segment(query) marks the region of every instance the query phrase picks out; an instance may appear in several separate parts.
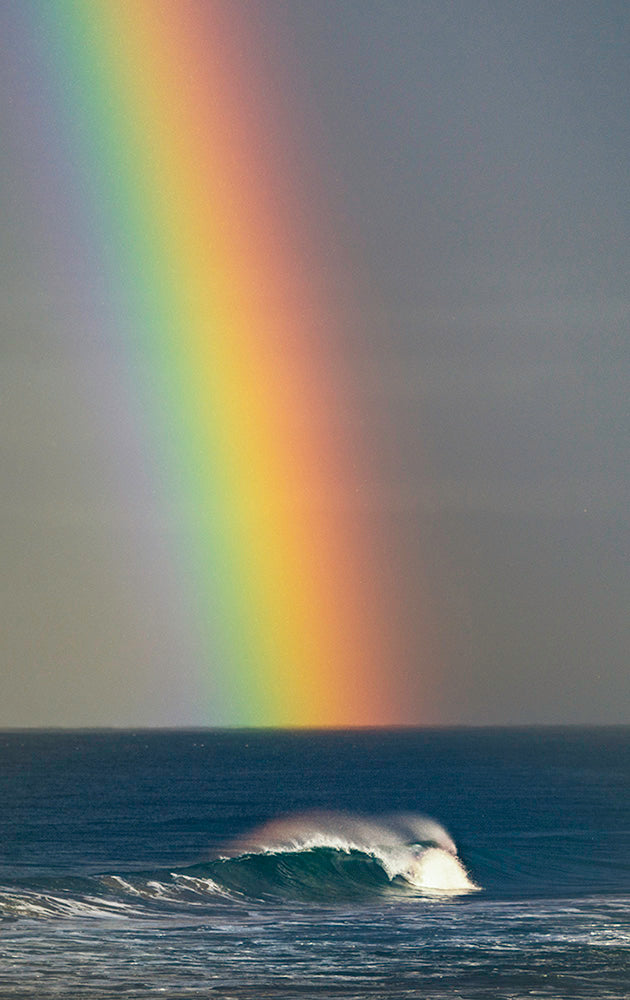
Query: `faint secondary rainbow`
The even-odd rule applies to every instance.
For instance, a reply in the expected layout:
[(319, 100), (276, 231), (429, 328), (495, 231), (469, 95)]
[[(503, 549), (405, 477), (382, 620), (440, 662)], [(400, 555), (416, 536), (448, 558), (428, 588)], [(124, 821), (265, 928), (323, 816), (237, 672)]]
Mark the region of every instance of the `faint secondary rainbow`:
[(371, 560), (367, 530), (353, 492), (361, 477), (362, 447), (346, 430), (361, 415), (344, 412), (349, 397), (342, 373), (327, 352), (341, 318), (334, 294), (312, 266), (323, 263), (314, 242), (307, 269), (299, 248), (310, 247), (313, 223), (306, 204), (297, 218), (294, 199), (281, 193), (297, 189), (281, 154), (288, 135), (269, 138), (270, 119), (259, 80), (244, 59), (238, 32), (247, 31), (247, 4), (149, 0), (62, 0), (45, 6), (46, 29), (72, 167), (68, 172), (82, 199), (87, 237), (105, 278), (116, 328), (111, 334), (137, 397), (156, 482), (176, 535), (173, 566), (200, 641), (200, 695), (208, 699), (207, 717), (244, 725), (362, 725), (406, 722), (405, 689), (385, 597), (378, 592), (379, 567)]

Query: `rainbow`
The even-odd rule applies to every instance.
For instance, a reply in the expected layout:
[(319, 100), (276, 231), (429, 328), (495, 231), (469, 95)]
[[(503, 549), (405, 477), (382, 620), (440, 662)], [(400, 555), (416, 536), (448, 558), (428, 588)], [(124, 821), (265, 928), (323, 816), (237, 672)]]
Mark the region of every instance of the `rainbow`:
[(52, 82), (60, 142), (65, 143), (66, 180), (82, 220), (83, 237), (100, 296), (107, 298), (110, 343), (131, 396), (155, 488), (169, 525), (172, 573), (198, 643), (199, 695), (205, 700), (204, 717), (211, 724), (302, 726), (352, 726), (424, 721), (410, 700), (390, 596), (382, 591), (368, 523), (357, 492), (367, 468), (367, 449), (346, 368), (337, 359), (345, 312), (335, 282), (326, 280), (326, 247), (291, 153), (290, 123), (282, 120), (254, 58), (255, 40), (248, 5), (225, 0), (61, 0), (36, 8)]

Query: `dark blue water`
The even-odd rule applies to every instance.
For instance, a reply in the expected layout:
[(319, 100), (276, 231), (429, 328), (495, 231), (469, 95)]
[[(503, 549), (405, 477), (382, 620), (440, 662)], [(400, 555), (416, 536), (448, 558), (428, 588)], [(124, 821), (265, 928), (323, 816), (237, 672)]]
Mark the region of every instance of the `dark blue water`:
[(307, 732), (248, 731), (20, 732), (0, 733), (0, 997), (73, 997), (314, 998), (624, 998), (630, 997), (630, 728)]

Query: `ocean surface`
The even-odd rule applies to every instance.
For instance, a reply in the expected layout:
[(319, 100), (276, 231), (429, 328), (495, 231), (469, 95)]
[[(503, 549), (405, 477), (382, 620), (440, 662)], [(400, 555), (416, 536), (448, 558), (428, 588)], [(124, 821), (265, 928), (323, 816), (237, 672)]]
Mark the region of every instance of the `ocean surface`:
[(630, 728), (550, 729), (371, 730), (367, 731), (37, 731), (0, 733), (0, 997), (30, 1000), (121, 997), (220, 998), (224, 1000), (414, 998), (464, 1000), (475, 998), (624, 998), (630, 997)]

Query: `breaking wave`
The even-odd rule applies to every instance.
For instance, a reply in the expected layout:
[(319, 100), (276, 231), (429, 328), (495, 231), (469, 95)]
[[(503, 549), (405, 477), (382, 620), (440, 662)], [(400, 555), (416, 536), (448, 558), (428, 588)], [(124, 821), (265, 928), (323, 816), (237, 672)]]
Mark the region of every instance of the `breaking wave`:
[(410, 814), (375, 819), (347, 814), (322, 812), (290, 817), (269, 823), (227, 846), (220, 854), (181, 871), (160, 870), (141, 873), (114, 873), (78, 878), (49, 879), (0, 889), (0, 917), (121, 917), (158, 915), (173, 908), (195, 912), (227, 901), (276, 903), (299, 901), (326, 904), (385, 896), (397, 898), (450, 897), (478, 890), (457, 854), (455, 844), (442, 825), (426, 817)]
[(270, 866), (275, 875), (284, 876), (297, 888), (299, 882), (312, 890), (332, 887), (358, 890), (383, 886), (405, 887), (431, 894), (468, 892), (477, 889), (457, 855), (456, 846), (447, 831), (435, 820), (415, 814), (402, 814), (378, 819), (342, 813), (320, 812), (277, 820), (265, 825), (234, 844), (225, 859), (263, 867), (263, 858), (272, 859)]

